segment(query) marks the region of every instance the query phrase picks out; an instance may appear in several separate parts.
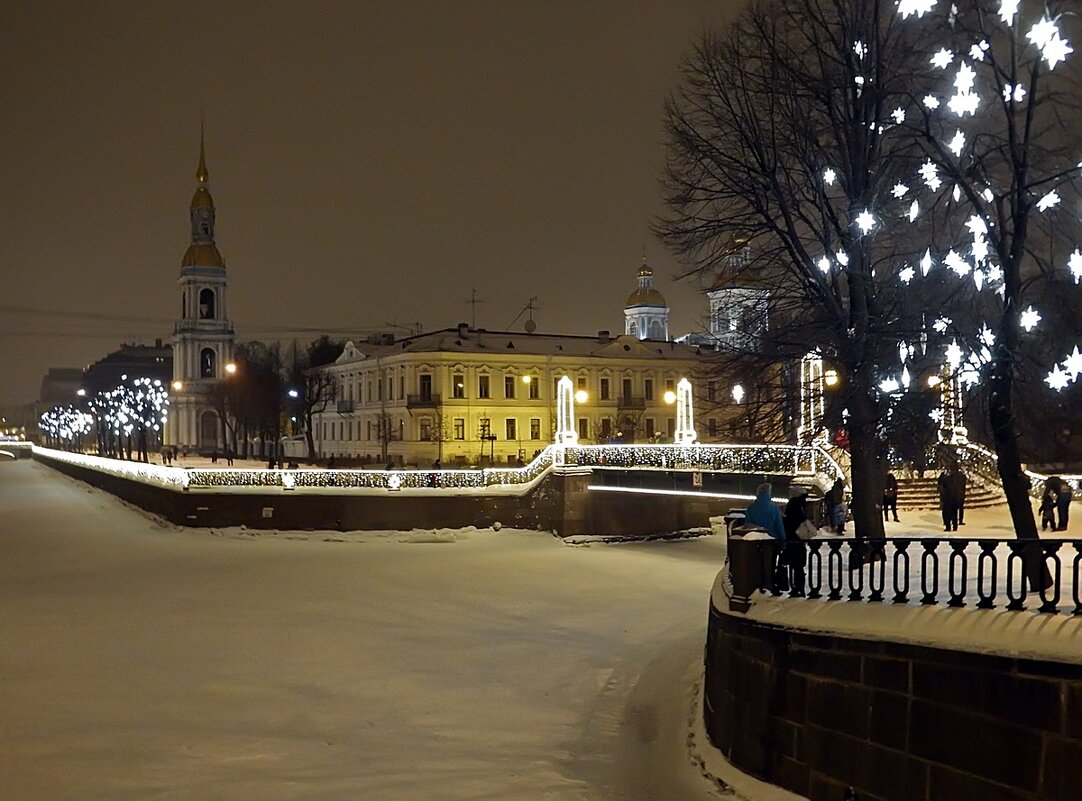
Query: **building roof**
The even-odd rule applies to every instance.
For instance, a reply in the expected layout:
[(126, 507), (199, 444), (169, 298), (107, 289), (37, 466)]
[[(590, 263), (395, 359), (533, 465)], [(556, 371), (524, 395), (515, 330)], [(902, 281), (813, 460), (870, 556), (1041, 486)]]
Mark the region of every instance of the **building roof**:
[(211, 243), (194, 243), (189, 246), (182, 259), (181, 266), (224, 267), (224, 261), (215, 244)]
[(411, 353), (426, 353), (487, 355), (495, 362), (520, 356), (620, 358), (665, 361), (682, 361), (698, 358), (701, 352), (697, 347), (668, 342), (641, 340), (629, 335), (611, 336), (604, 332), (591, 336), (512, 332), (471, 329), (466, 325), (408, 337), (390, 344), (349, 343), (336, 363), (340, 364)]

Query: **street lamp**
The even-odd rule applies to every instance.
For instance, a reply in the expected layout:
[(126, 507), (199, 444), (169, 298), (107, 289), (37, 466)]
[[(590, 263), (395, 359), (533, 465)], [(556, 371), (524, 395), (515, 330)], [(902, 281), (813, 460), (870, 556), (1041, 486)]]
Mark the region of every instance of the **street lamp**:
[(823, 376), (824, 383), (828, 387), (835, 387), (839, 382), (839, 376), (838, 371), (832, 368), (824, 371)]
[(233, 376), (237, 371), (237, 365), (233, 362), (228, 362), (224, 367), (226, 373)]
[(575, 401), (580, 404), (586, 403), (589, 397), (588, 392), (584, 389), (578, 389), (575, 394)]
[(666, 404), (671, 405), (675, 403), (676, 399), (676, 393), (672, 390), (666, 390), (663, 395), (663, 399)]
[(183, 383), (178, 380), (172, 382), (172, 390), (180, 392), (183, 388)]

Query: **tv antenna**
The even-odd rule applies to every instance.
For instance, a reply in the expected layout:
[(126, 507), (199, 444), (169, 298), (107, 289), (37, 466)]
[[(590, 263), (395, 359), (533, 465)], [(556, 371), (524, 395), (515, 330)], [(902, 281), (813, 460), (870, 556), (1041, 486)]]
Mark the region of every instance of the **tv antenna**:
[(509, 331), (524, 314), (528, 313), (528, 318), (525, 323), (524, 327), (527, 333), (533, 333), (536, 329), (536, 324), (533, 318), (533, 311), (541, 309), (537, 304), (538, 296), (530, 297), (525, 305), (507, 327)]
[(471, 328), (476, 328), (476, 310), (477, 304), (484, 302), (484, 299), (477, 296), (477, 289), (471, 289), (471, 298), (467, 301), (465, 301), (471, 305)]

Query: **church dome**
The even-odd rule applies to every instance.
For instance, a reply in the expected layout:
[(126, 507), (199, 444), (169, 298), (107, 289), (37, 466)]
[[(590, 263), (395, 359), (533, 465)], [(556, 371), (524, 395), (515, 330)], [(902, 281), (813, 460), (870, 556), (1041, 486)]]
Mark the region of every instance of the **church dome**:
[(205, 185), (201, 185), (196, 189), (191, 202), (191, 207), (193, 210), (198, 209), (213, 209), (214, 205), (209, 191)]
[(638, 286), (628, 297), (625, 308), (644, 306), (667, 308), (667, 304), (662, 294), (652, 286), (652, 280), (653, 270), (644, 262), (638, 270)]
[(188, 248), (182, 260), (182, 267), (194, 266), (199, 267), (224, 267), (224, 261), (215, 245), (211, 243), (193, 243)]

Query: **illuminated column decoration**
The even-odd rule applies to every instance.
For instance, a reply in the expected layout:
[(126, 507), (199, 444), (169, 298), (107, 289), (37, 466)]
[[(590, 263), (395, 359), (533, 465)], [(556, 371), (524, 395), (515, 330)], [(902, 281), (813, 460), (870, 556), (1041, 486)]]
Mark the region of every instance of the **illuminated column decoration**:
[(575, 429), (574, 406), (574, 386), (570, 378), (565, 375), (559, 381), (557, 387), (557, 427), (555, 435), (555, 444), (560, 445), (568, 445), (573, 446), (577, 445), (577, 433)]
[(799, 445), (810, 445), (821, 435), (826, 435), (823, 427), (824, 407), (824, 381), (823, 360), (818, 351), (813, 351), (802, 358), (800, 389), (801, 393), (800, 420), (797, 434)]
[(674, 437), (675, 444), (682, 445), (692, 445), (698, 437), (694, 429), (693, 414), (692, 387), (687, 378), (681, 378), (676, 387), (677, 394), (676, 405), (676, 425)]
[(946, 444), (965, 444), (968, 440), (968, 429), (964, 426), (961, 405), (961, 384), (959, 376), (962, 357), (961, 350), (956, 342), (947, 347), (946, 361), (943, 366), (941, 379), (939, 385), (941, 401), (941, 423), (939, 433), (939, 440)]

